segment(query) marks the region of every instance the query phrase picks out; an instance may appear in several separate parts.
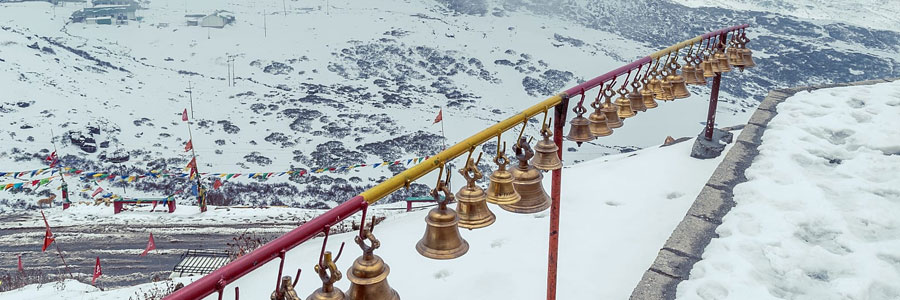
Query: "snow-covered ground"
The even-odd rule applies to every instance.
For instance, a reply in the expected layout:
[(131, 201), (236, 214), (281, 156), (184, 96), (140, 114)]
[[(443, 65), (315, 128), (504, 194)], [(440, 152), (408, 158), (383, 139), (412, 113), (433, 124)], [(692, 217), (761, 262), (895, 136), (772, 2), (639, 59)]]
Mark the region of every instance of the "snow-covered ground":
[[(721, 159), (699, 160), (688, 157), (693, 141), (686, 141), (672, 146), (659, 148), (653, 147), (631, 153), (609, 156), (568, 167), (563, 169), (559, 267), (559, 299), (591, 298), (598, 299), (623, 299), (627, 297), (700, 190)], [(471, 246), (468, 254), (453, 260), (441, 261), (424, 258), (415, 251), (414, 246), (425, 230), (424, 218), (428, 210), (392, 215), (374, 229), (383, 246), (376, 252), (392, 267), (388, 282), (406, 299), (532, 299), (545, 293), (549, 211), (528, 215), (514, 214), (490, 205), (498, 220), (489, 227), (470, 231), (463, 229), (461, 233)], [(296, 268), (304, 268), (298, 289), (303, 298), (321, 285), (311, 268), (317, 259), (322, 239), (313, 239), (288, 252), (285, 268), (291, 275)], [(241, 297), (258, 298), (271, 292), (270, 282), (276, 277), (278, 262), (272, 261), (227, 287), (224, 299), (232, 299), (233, 286), (241, 287)], [(53, 289), (53, 285), (43, 285), (40, 292), (66, 299), (110, 299), (133, 294), (138, 288), (149, 289), (150, 283), (108, 292), (91, 291), (89, 287), (63, 291), (45, 292)], [(361, 252), (352, 241), (353, 233), (330, 236), (328, 249), (335, 252), (342, 241), (348, 244), (338, 265), (343, 273)], [(36, 298), (38, 291), (32, 286), (0, 295), (0, 299)], [(349, 281), (345, 279), (335, 285), (345, 290), (349, 287)], [(549, 189), (550, 177), (545, 175), (544, 186)]]
[(734, 187), (734, 200), (737, 204), (723, 220), (717, 231), (720, 237), (712, 240), (691, 272), (690, 278), (678, 286), (678, 299), (868, 299), (875, 300), (900, 299), (900, 161), (900, 81), (869, 86), (835, 88), (799, 93), (777, 106), (778, 113), (770, 123), (762, 138), (760, 153), (746, 172), (748, 181)]
[(897, 16), (900, 12), (900, 1), (890, 0), (845, 1), (823, 0), (672, 0), (676, 2), (691, 7), (717, 7), (730, 9), (769, 12), (788, 15), (799, 18), (823, 21), (832, 21), (845, 23), (863, 27), (876, 28), (883, 30), (900, 31), (900, 20)]

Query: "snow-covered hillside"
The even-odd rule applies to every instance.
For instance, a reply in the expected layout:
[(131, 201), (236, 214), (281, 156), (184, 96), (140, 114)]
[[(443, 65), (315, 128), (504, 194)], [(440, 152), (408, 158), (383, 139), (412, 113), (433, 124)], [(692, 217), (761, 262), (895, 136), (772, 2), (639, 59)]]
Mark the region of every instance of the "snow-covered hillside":
[[(192, 101), (193, 144), (198, 152), (201, 172), (252, 173), (336, 167), (419, 157), (442, 150), (441, 125), (431, 123), (442, 106), (448, 146), (558, 91), (656, 50), (713, 29), (747, 22), (759, 68), (727, 74), (718, 122), (724, 125), (741, 124), (768, 87), (883, 77), (894, 73), (900, 34), (837, 24), (808, 23), (769, 13), (749, 13), (709, 8), (691, 8), (664, 1), (601, 2), (591, 1), (453, 1), (449, 0), (319, 1), (195, 1), (155, 0), (142, 2), (141, 22), (110, 26), (67, 23), (68, 16), (83, 5), (69, 3), (54, 7), (41, 2), (0, 3), (0, 42), (0, 78), (4, 92), (0, 97), (0, 116), (6, 133), (0, 136), (0, 173), (44, 168), (43, 158), (57, 146), (64, 165), (88, 171), (142, 174), (150, 170), (179, 170), (189, 162), (182, 148), (189, 135), (178, 114)], [(216, 196), (235, 203), (326, 207), (347, 199), (406, 166), (392, 165), (385, 168), (331, 172), (260, 182), (248, 179), (230, 180)], [(708, 88), (693, 88), (695, 97), (668, 104), (630, 120), (612, 136), (580, 148), (568, 147), (567, 164), (659, 143), (665, 136), (691, 136), (701, 129), (705, 117)], [(124, 196), (168, 194), (187, 187), (183, 179), (155, 179), (132, 182)], [(219, 30), (186, 25), (185, 14), (209, 13), (219, 8), (233, 12), (237, 22)], [(39, 197), (28, 187), (24, 193), (0, 193), (0, 199), (23, 208)], [(425, 186), (416, 184), (410, 192), (398, 191), (393, 198), (424, 194)], [(228, 85), (228, 59), (234, 60), (235, 85)], [(98, 146), (96, 153), (81, 144), (90, 139)], [(537, 133), (538, 122), (532, 122), (528, 134)], [(490, 154), (495, 146), (489, 143), (484, 149)], [(121, 183), (109, 183), (118, 191)]]
[(716, 7), (737, 10), (757, 11), (782, 14), (802, 19), (812, 19), (823, 23), (840, 22), (857, 26), (892, 31), (900, 31), (900, 18), (897, 17), (900, 12), (900, 2), (891, 0), (844, 1), (822, 0), (675, 0), (675, 2), (692, 7)]

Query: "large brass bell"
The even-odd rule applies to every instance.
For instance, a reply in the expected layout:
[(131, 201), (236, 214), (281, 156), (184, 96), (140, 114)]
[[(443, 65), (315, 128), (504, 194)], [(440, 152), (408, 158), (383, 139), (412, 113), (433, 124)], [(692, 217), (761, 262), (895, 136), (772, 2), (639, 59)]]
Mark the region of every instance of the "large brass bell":
[(690, 96), (690, 94), (686, 87), (684, 77), (678, 74), (677, 70), (679, 66), (676, 62), (673, 61), (674, 67), (671, 72), (671, 73), (667, 78), (668, 82), (672, 84), (672, 95), (674, 99), (681, 99), (686, 98)]
[(514, 185), (518, 194), (522, 197), (520, 201), (509, 205), (499, 205), (505, 210), (517, 213), (536, 213), (547, 209), (550, 205), (550, 198), (544, 190), (542, 183), (543, 176), (541, 172), (528, 164), (528, 161), (535, 155), (523, 136), (517, 144), (513, 146), (517, 158), (519, 162), (519, 166), (511, 171), (515, 179)]
[(726, 50), (726, 55), (729, 59), (729, 63), (734, 66), (739, 68), (743, 68), (745, 65), (743, 58), (739, 49), (734, 47), (731, 47)]
[(370, 230), (363, 230), (363, 234), (367, 240), (371, 242), (371, 246), (366, 245), (364, 240), (359, 236), (355, 236), (354, 241), (362, 248), (363, 254), (355, 260), (353, 264), (347, 271), (347, 276), (351, 283), (349, 290), (347, 291), (345, 300), (399, 300), (400, 298), (397, 292), (391, 288), (387, 281), (387, 277), (390, 272), (389, 266), (384, 262), (382, 258), (374, 254), (374, 250), (380, 247), (380, 243), (374, 236)]
[(537, 143), (534, 149), (536, 153), (534, 157), (532, 158), (531, 163), (534, 167), (540, 170), (547, 171), (556, 170), (562, 168), (562, 163), (559, 154), (559, 148), (556, 143), (555, 143), (549, 139), (553, 135), (546, 124), (542, 125), (541, 134), (544, 138)]
[(617, 108), (617, 114), (619, 118), (624, 119), (632, 117), (636, 115), (632, 108), (629, 98), (626, 97), (627, 89), (623, 86), (618, 90), (619, 96), (616, 102)]
[[(509, 164), (509, 160), (505, 157), (505, 141), (502, 149), (498, 149), (498, 155), (494, 158), (494, 162), (498, 165), (498, 170), (493, 172), (490, 177), (490, 181), (487, 193), (487, 202), (503, 205), (504, 204), (512, 204), (518, 202), (521, 198), (519, 194), (517, 193), (513, 184), (514, 179), (512, 173), (506, 170), (506, 166)], [(498, 140), (498, 148), (500, 147)]]
[(485, 227), (491, 225), (495, 220), (495, 216), (489, 209), (486, 202), (487, 196), (483, 189), (476, 185), (476, 181), (483, 177), (482, 173), (478, 170), (477, 165), (481, 158), (480, 153), (477, 161), (473, 161), (470, 154), (465, 167), (459, 169), (459, 173), (465, 177), (467, 184), (456, 193), (457, 206), (457, 210), (459, 217), (459, 227), (474, 229)]
[(711, 53), (707, 59), (710, 63), (710, 66), (713, 73), (722, 73), (722, 71), (719, 65), (719, 61), (717, 57), (715, 57), (715, 53)]
[(651, 91), (647, 86), (649, 82), (646, 74), (642, 80), (643, 86), (640, 91), (640, 93), (643, 99), (644, 106), (649, 109), (659, 107), (655, 100)]
[(569, 133), (566, 138), (569, 140), (576, 142), (580, 146), (584, 142), (590, 141), (595, 138), (592, 134), (590, 128), (590, 123), (588, 119), (583, 117), (583, 115), (586, 111), (581, 102), (572, 110), (578, 115), (570, 121), (571, 126)]
[[(436, 188), (431, 191), (431, 194), (438, 203), (438, 207), (431, 209), (425, 219), (427, 226), (424, 236), (420, 239), (416, 245), (416, 250), (423, 256), (434, 259), (451, 259), (459, 257), (465, 254), (469, 248), (469, 243), (462, 238), (458, 230), (459, 216), (453, 209), (447, 207), (447, 203), (453, 201), (454, 196), (446, 182), (448, 181), (441, 180), (439, 175), (439, 180)], [(444, 192), (444, 200), (440, 199), (440, 192)], [(449, 181), (449, 170), (446, 177)]]
[(611, 135), (613, 131), (608, 125), (606, 116), (602, 110), (603, 105), (599, 99), (599, 94), (598, 97), (590, 106), (594, 108), (594, 112), (588, 116), (590, 133), (595, 137), (600, 137), (607, 136)]
[(637, 74), (631, 84), (632, 90), (627, 96), (631, 105), (632, 110), (636, 112), (645, 112), (647, 109), (644, 104), (643, 97), (640, 93), (638, 89), (640, 86), (639, 80)]
[(305, 299), (307, 300), (345, 300), (345, 294), (340, 289), (333, 286), (333, 284), (341, 279), (342, 275), (332, 260), (332, 254), (329, 250), (324, 253), (324, 261), (320, 264), (315, 265), (314, 270), (319, 276), (323, 283), (322, 287), (316, 290)]
[(616, 105), (611, 101), (612, 96), (615, 95), (615, 92), (611, 90), (612, 83), (610, 83), (603, 92), (605, 97), (605, 101), (601, 110), (605, 114), (606, 118), (607, 126), (610, 128), (618, 128), (623, 126), (623, 121), (619, 118)]

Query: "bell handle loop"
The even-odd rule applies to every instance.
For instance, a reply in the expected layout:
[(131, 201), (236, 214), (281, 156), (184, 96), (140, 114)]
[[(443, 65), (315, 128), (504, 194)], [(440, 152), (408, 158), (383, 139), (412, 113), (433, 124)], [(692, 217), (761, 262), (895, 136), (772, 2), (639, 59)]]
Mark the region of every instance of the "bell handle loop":
[(602, 106), (600, 98), (602, 94), (603, 95), (604, 95), (604, 91), (602, 87), (601, 87), (596, 98), (595, 98), (594, 102), (593, 102), (589, 105), (596, 110), (600, 109)]
[[(586, 111), (586, 110), (583, 105), (586, 95), (584, 88), (582, 88), (581, 91), (581, 97), (579, 101), (575, 107), (573, 108), (573, 112), (580, 115), (584, 113), (585, 112), (578, 112), (581, 111)], [(546, 121), (547, 112), (545, 109), (545, 114), (544, 121)], [(521, 137), (521, 133), (519, 137), (520, 139)], [(524, 129), (523, 127), (523, 131), (524, 133)]]
[(639, 65), (637, 70), (636, 74), (631, 83), (631, 85), (636, 91), (640, 86), (640, 81), (639, 76), (640, 78), (640, 72), (643, 67), (643, 63), (642, 65)]
[[(545, 140), (549, 140), (549, 138), (553, 135), (551, 131), (550, 132), (549, 127), (546, 122), (545, 124), (543, 124), (540, 132), (542, 136)], [(552, 123), (552, 118), (550, 118), (550, 123)], [(590, 105), (593, 106), (593, 103)]]
[[(380, 247), (380, 242), (374, 235), (371, 231), (366, 231), (366, 235), (363, 237), (355, 237), (354, 240), (360, 247), (364, 253), (364, 255), (369, 256), (373, 255), (374, 250)], [(369, 241), (370, 243), (368, 246), (365, 241)]]
[(694, 46), (694, 42), (692, 42), (688, 51), (686, 55), (682, 57), (682, 61), (683, 59), (687, 65), (690, 66), (691, 64), (691, 55), (693, 52)]
[(603, 91), (605, 98), (606, 96), (606, 101), (609, 101), (611, 97), (615, 95), (616, 94), (613, 90), (612, 92), (612, 86), (615, 85), (616, 81), (616, 77), (613, 77), (612, 81), (609, 83)]

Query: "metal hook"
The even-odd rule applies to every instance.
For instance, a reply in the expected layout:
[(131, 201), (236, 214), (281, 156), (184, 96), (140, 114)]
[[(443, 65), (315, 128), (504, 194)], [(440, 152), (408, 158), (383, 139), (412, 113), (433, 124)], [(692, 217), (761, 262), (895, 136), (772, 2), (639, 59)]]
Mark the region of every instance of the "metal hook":
[[(328, 239), (330, 232), (330, 226), (325, 226), (323, 229), (325, 234), (322, 246), (318, 263), (321, 269), (326, 267), (323, 262), (323, 260)], [(333, 261), (334, 262), (336, 263), (340, 257), (342, 253), (344, 246), (345, 242), (342, 242), (337, 255)]]
[(235, 287), (235, 300), (239, 300), (239, 287)]
[(292, 285), (292, 287), (296, 288), (296, 286), (299, 282), (300, 274), (301, 276), (302, 269), (298, 268), (295, 279)]

